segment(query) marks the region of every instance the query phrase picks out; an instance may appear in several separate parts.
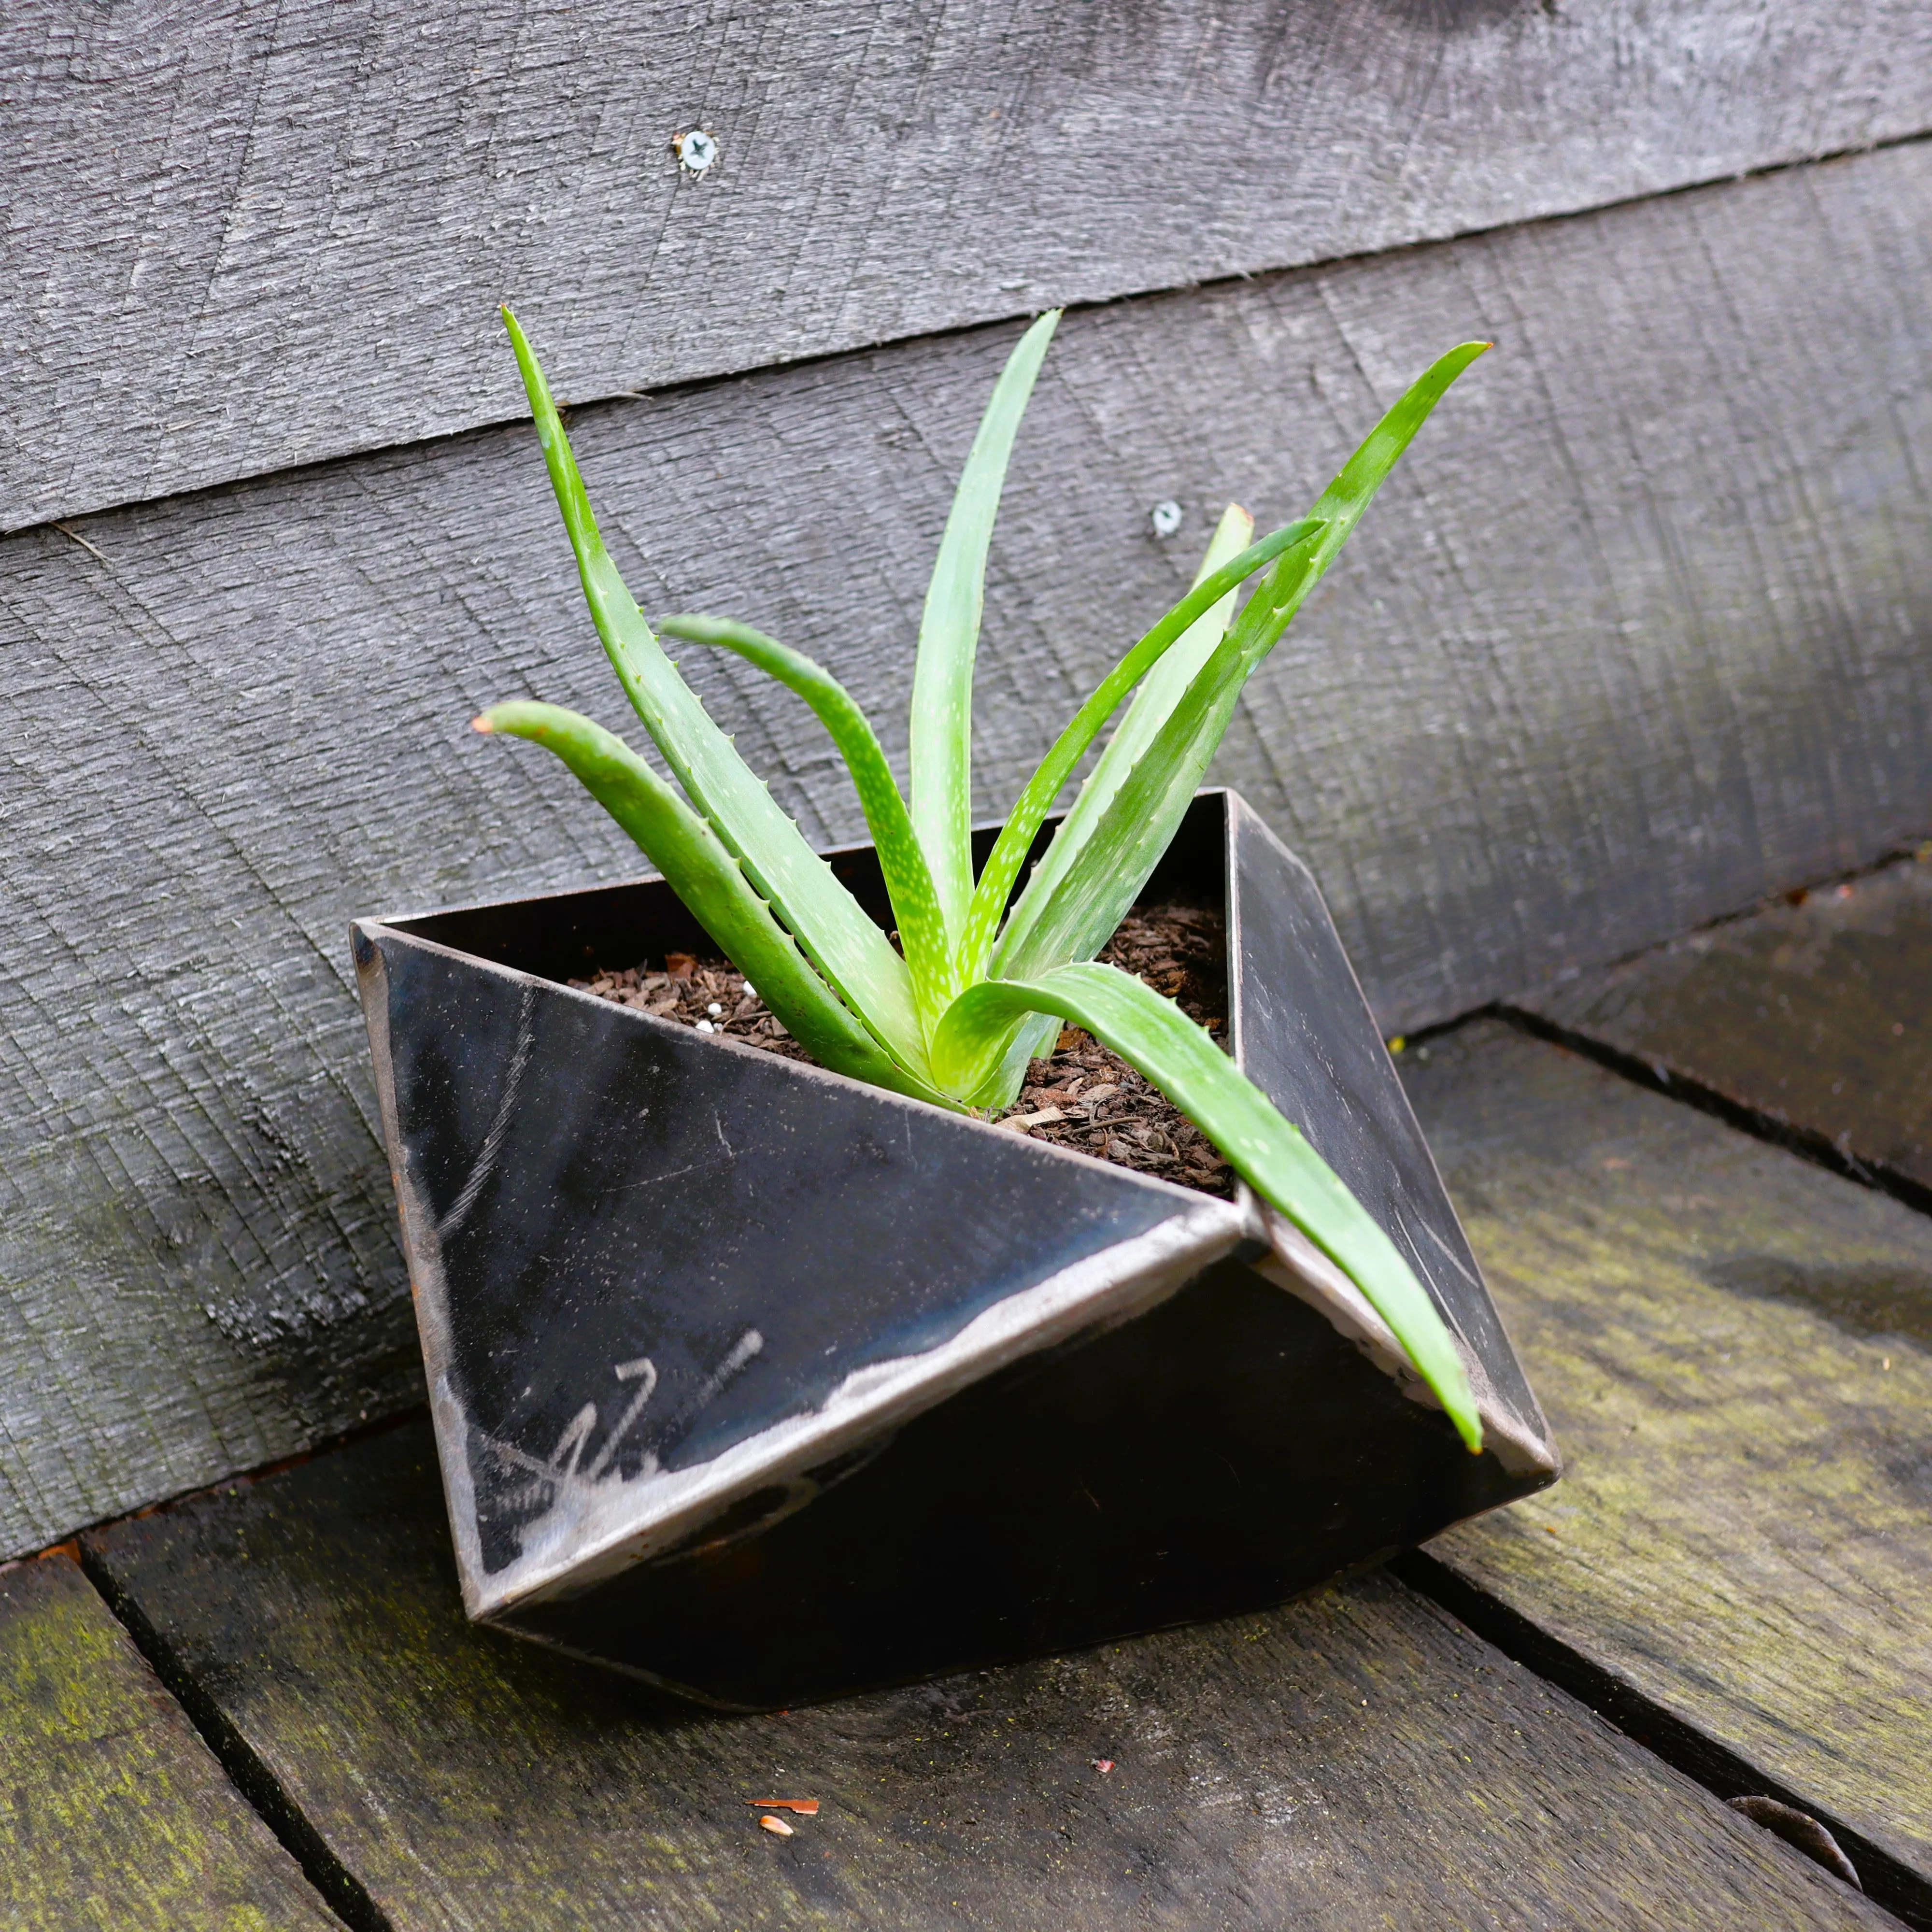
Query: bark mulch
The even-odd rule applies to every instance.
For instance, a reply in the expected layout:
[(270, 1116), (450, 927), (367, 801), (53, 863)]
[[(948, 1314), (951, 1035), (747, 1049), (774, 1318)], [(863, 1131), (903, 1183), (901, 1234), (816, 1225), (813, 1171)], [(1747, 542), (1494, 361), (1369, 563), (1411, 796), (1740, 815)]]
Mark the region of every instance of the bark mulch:
[[(1082, 1030), (1065, 1026), (1050, 1057), (1031, 1062), (1016, 1106), (990, 1118), (1012, 1130), (1225, 1198), (1232, 1196), (1235, 1177), (1217, 1150), (1190, 1120), (1121, 1058)], [(812, 1058), (766, 1009), (737, 969), (723, 960), (672, 953), (657, 968), (649, 963), (570, 982), (578, 989), (797, 1060)], [(1100, 957), (1136, 975), (1177, 1003), (1225, 1047), (1227, 1039), (1225, 930), (1218, 912), (1183, 904), (1136, 908)]]

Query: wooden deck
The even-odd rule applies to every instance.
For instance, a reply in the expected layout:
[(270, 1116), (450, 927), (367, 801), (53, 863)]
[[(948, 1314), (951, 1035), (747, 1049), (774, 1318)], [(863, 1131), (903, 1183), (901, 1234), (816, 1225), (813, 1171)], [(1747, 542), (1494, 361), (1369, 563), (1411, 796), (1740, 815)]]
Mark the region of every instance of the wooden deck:
[[(233, 0), (136, 9), (11, 0), (0, 35), (0, 1928), (1749, 1928), (1932, 1922), (1932, 867), (1912, 853), (1932, 832), (1932, 9), (1906, 0), (1283, 0), (1218, 10), (1129, 0), (767, 0), (764, 6)], [(1491, 1280), (1570, 1461), (1550, 1494), (1293, 1605), (1004, 1670), (761, 1719), (702, 1718), (463, 1622), (421, 1413), (422, 1371), (344, 930), (350, 917), (634, 877), (636, 852), (567, 782), (464, 729), (483, 704), (532, 694), (616, 717), (495, 310), (508, 298), (548, 362), (611, 545), (644, 607), (740, 614), (820, 658), (866, 701), (898, 771), (924, 579), (988, 386), (1026, 317), (1068, 304), (1002, 500), (976, 674), (976, 805), (1003, 810), (1101, 671), (1179, 592), (1231, 496), (1271, 524), (1298, 514), (1414, 374), (1456, 340), (1491, 339), (1242, 701), (1216, 764), (1319, 878)], [(809, 712), (724, 659), (692, 670), (706, 705), (817, 843), (860, 836), (862, 817)], [(1723, 1802), (1761, 1793), (1827, 1822), (1864, 1878), (1862, 1897)], [(817, 1797), (789, 1838), (760, 1830), (746, 1798)], [(720, 144), (701, 180), (670, 149), (695, 124)]]
[[(459, 1613), (427, 1424), (408, 1419), (340, 1450), (101, 1529), (68, 1549), (0, 1574), (2, 1919), (12, 1927), (326, 1924), (314, 1887), (352, 1928), (992, 1928), (1844, 1926), (1932, 1923), (1932, 1220), (1804, 1149), (1840, 1146), (1910, 1176), (1924, 1088), (1888, 1076), (1893, 1043), (1932, 1026), (1932, 924), (1916, 914), (1928, 871), (1911, 862), (1578, 981), (1519, 1024), (1506, 1007), (1408, 1047), (1400, 1061), (1450, 1186), (1568, 1460), (1560, 1486), (1396, 1564), (1255, 1616), (769, 1718), (720, 1718), (667, 1706), (621, 1680), (472, 1630)], [(1828, 1823), (1864, 1877), (1864, 1898), (1720, 1802), (1741, 1792), (1774, 1795)], [(818, 1798), (789, 1838), (760, 1831), (748, 1798)], [(1736, 993), (1741, 959), (1792, 1009)], [(1858, 1069), (1856, 1102), (1832, 1092), (1832, 1066)]]

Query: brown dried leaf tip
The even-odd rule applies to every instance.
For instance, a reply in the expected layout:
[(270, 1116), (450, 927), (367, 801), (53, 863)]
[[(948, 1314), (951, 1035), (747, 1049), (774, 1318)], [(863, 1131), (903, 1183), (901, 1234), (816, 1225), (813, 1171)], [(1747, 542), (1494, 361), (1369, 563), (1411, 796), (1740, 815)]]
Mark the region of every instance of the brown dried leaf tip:
[(794, 1834), (794, 1828), (783, 1819), (775, 1815), (768, 1814), (760, 1817), (759, 1822), (763, 1828), (777, 1835), (788, 1836)]
[(1779, 1837), (1852, 1888), (1863, 1891), (1862, 1882), (1856, 1870), (1832, 1833), (1819, 1821), (1804, 1813), (1765, 1795), (1735, 1796), (1726, 1801), (1730, 1808)]

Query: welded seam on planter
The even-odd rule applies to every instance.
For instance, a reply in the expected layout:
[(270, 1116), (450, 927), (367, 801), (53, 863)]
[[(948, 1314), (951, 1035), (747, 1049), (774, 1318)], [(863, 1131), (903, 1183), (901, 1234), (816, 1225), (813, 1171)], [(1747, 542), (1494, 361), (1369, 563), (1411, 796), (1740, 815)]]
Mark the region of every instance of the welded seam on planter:
[(1513, 1660), (1590, 1709), (1636, 1744), (1721, 1799), (1754, 1795), (1768, 1796), (1818, 1820), (1850, 1856), (1869, 1898), (1921, 1932), (1932, 1932), (1932, 1882), (1807, 1795), (1795, 1790), (1634, 1685), (1424, 1550), (1416, 1550), (1391, 1560), (1391, 1573)]
[(83, 1536), (79, 1544), (80, 1568), (143, 1658), (176, 1702), (242, 1798), (254, 1810), (332, 1912), (354, 1932), (396, 1932), (394, 1924), (300, 1808), (289, 1792), (214, 1698), (200, 1682), (89, 1538)]
[[(1264, 263), (1198, 280), (1149, 284), (1063, 305), (1071, 316), (1292, 276), (1312, 274), (1516, 232), (1588, 220), (1617, 211), (1920, 145), (1932, 145), (1932, 129), (1921, 129), (1876, 140), (1859, 142), (1569, 208), (1480, 225), (1416, 236), (1387, 245), (1309, 261)], [(354, 445), (314, 458), (280, 462), (264, 470), (242, 468), (227, 476), (148, 496), (119, 497), (97, 504), (56, 507), (20, 525), (0, 523), (0, 539), (58, 528), (66, 523), (166, 504), (396, 454), (416, 452), (531, 423), (528, 414), (480, 420), (449, 429), (365, 445)], [(859, 341), (801, 355), (680, 377), (646, 388), (610, 389), (561, 405), (570, 415), (675, 398), (781, 371), (805, 370), (914, 344), (938, 343), (1024, 320), (1041, 311), (1026, 308), (966, 318), (902, 336)], [(70, 531), (61, 531), (86, 548), (94, 548)]]
[(1882, 1162), (1856, 1156), (1819, 1130), (1780, 1120), (1654, 1057), (1646, 1058), (1508, 1002), (1498, 1002), (1456, 1023), (1492, 1016), (1531, 1037), (1576, 1053), (1625, 1079), (1714, 1118), (1726, 1126), (1878, 1192), (1890, 1196), (1921, 1214), (1932, 1214), (1932, 1187)]
[[(1258, 1235), (1270, 1250), (1249, 1263), (1263, 1280), (1312, 1307), (1396, 1384), (1406, 1399), (1441, 1413), (1441, 1400), (1420, 1377), (1395, 1335), (1355, 1285), (1290, 1222), (1244, 1187), (1241, 1190)], [(1489, 1377), (1480, 1354), (1457, 1330), (1457, 1341), (1484, 1430), (1484, 1448), (1513, 1475), (1539, 1474), (1553, 1481), (1562, 1473), (1559, 1453), (1539, 1408), (1532, 1422), (1503, 1400)]]
[[(483, 1571), (473, 1510), (454, 1516), (466, 1609), (484, 1619), (583, 1588), (676, 1543), (742, 1492), (820, 1467), (859, 1442), (908, 1420), (1011, 1362), (1062, 1342), (1098, 1323), (1124, 1322), (1151, 1308), (1241, 1243), (1247, 1232), (1243, 1216), (1228, 1204), (1207, 1198), (1127, 1240), (1114, 1244), (993, 1304), (933, 1349), (855, 1370), (812, 1412), (788, 1418), (692, 1468), (631, 1478), (558, 1480), (559, 1504), (524, 1534), (535, 1549), (493, 1576)], [(446, 1374), (437, 1375), (430, 1393), (440, 1438), (461, 1443), (470, 1435), (469, 1420)], [(640, 1526), (639, 1510), (649, 1507), (652, 1519)]]

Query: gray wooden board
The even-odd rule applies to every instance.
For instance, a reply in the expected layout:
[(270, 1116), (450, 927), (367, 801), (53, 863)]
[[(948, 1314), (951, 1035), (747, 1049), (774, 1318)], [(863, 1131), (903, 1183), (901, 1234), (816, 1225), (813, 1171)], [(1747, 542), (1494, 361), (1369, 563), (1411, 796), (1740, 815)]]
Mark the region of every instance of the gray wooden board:
[[(1283, 0), (1221, 10), (1128, 0), (1068, 6), (1037, 0), (662, 7), (482, 0), (426, 10), (391, 0), (108, 9), (12, 0), (0, 30), (0, 129), (9, 191), (0, 235), (0, 528), (520, 416), (524, 405), (493, 318), (500, 300), (520, 304), (566, 394), (582, 400), (1125, 292), (1334, 258), (1577, 208), (1922, 132), (1932, 124), (1932, 17), (1914, 0)], [(702, 182), (681, 177), (670, 139), (700, 122), (716, 131), (722, 156)]]
[(1564, 1481), (1541, 1497), (1437, 1539), (1431, 1552), (1482, 1589), (1914, 1872), (1932, 1880), (1932, 1222), (1898, 1202), (1743, 1135), (1570, 1054), (1486, 1022), (1430, 1042), (1426, 1063), (1402, 1055), (1411, 1096), (1567, 1462)]
[(295, 1864), (230, 1782), (172, 1699), (160, 1686), (69, 1554), (0, 1569), (0, 1920), (12, 1931), (176, 1932), (188, 1926), (213, 1932), (290, 1932), (338, 1926)]
[[(1120, 305), (1069, 318), (1021, 440), (993, 562), (979, 686), (979, 796), (1002, 808), (1104, 665), (1178, 589), (1227, 494), (1273, 518), (1295, 514), (1427, 357), (1460, 337), (1498, 338), (1446, 403), (1246, 700), (1217, 766), (1311, 862), (1390, 1032), (1666, 937), (1795, 880), (1860, 862), (1932, 823), (1931, 506), (1913, 448), (1932, 446), (1932, 146), (1916, 146), (1392, 257)], [(347, 917), (628, 874), (636, 854), (544, 753), (465, 730), (484, 703), (534, 692), (621, 722), (528, 430), (510, 428), (133, 509), (0, 544), (6, 974), (0, 979), (0, 1360), (8, 1366), (0, 1548), (13, 1550), (293, 1449), (410, 1396), (417, 1371), (344, 932)], [(646, 608), (718, 608), (771, 626), (849, 679), (901, 759), (916, 616), (956, 469), (1012, 331), (1006, 326), (578, 413), (576, 430), (606, 526)], [(718, 717), (814, 839), (862, 832), (842, 769), (808, 713), (741, 664), (683, 653)], [(1189, 521), (1170, 544), (1150, 534), (1147, 506), (1173, 496)]]
[[(116, 1526), (90, 1540), (116, 1577), (399, 1932), (431, 1928), (692, 1927), (1042, 1928), (1372, 1927), (1874, 1926), (1892, 1922), (1390, 1580), (1371, 1577), (1275, 1612), (766, 1718), (728, 1718), (655, 1704), (626, 1680), (467, 1627), (461, 1618), (428, 1427), (415, 1424), (265, 1481)], [(764, 1832), (748, 1798), (817, 1798), (787, 1839)]]
[(1521, 1003), (1533, 1014), (1567, 1031), (1637, 1058), (1668, 1077), (1686, 1078), (1770, 1120), (1820, 1138), (1850, 1159), (1932, 1190), (1932, 845), (1918, 857), (1700, 931), (1603, 971), (1577, 976)]

